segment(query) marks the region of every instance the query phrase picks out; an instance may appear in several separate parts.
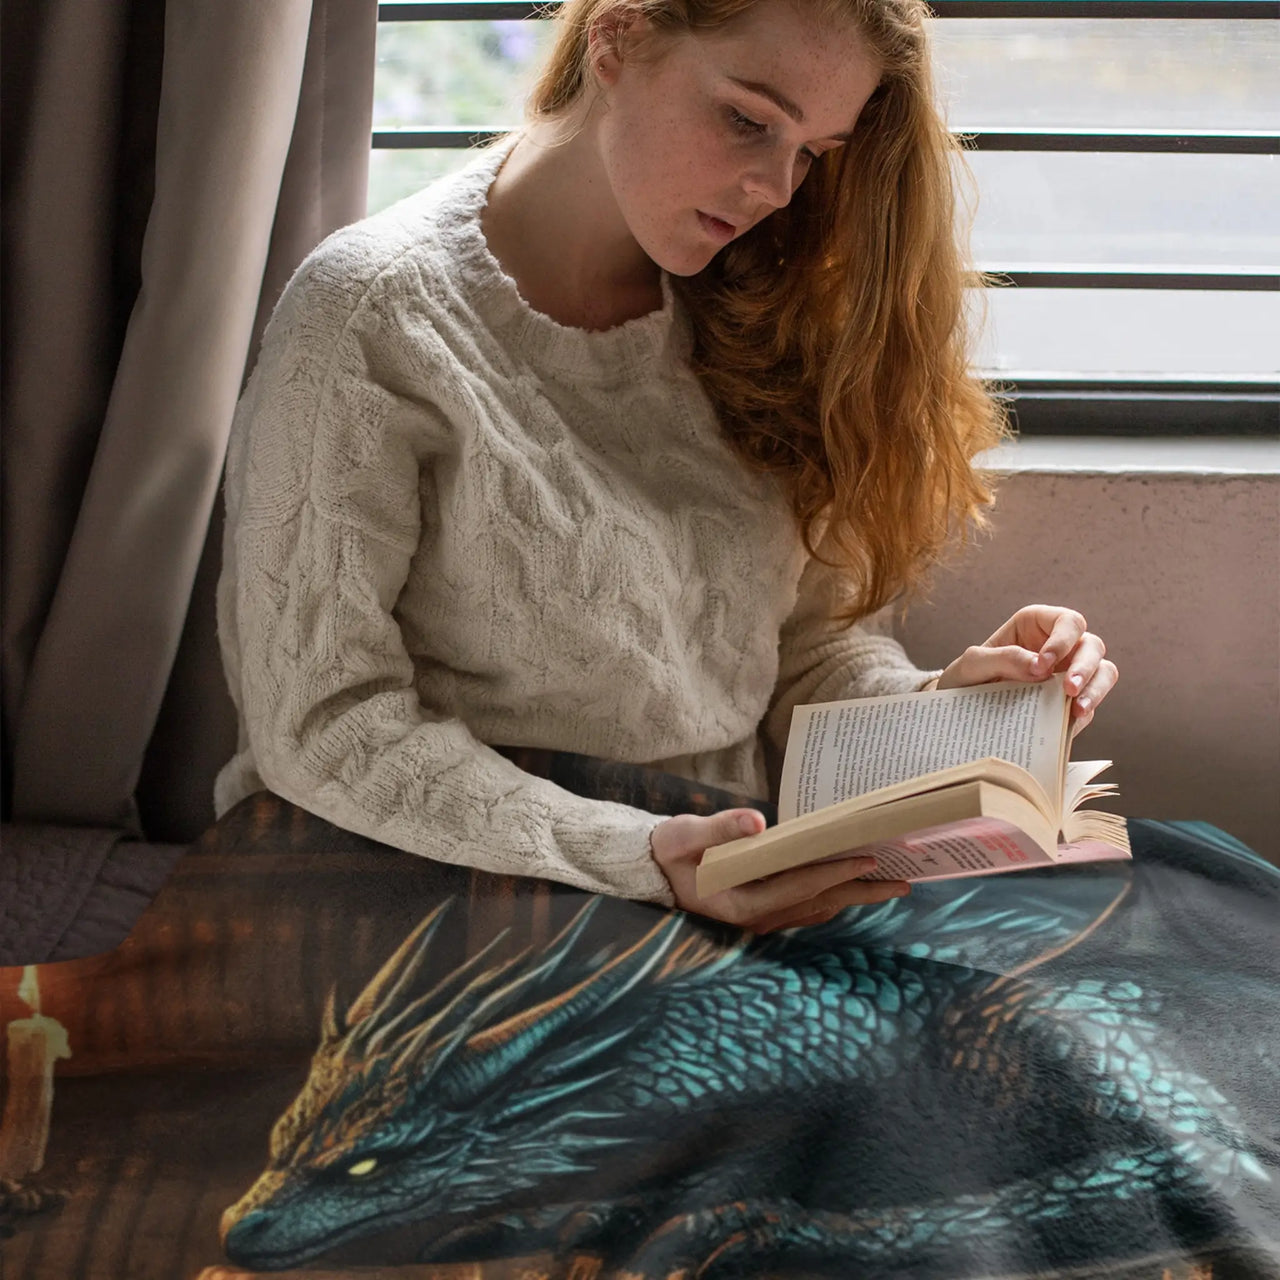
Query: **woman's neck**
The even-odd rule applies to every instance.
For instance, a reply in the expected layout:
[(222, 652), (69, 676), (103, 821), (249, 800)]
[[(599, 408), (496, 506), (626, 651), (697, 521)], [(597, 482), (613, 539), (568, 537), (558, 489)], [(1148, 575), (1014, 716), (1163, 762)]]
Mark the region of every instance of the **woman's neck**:
[(661, 308), (660, 269), (643, 253), (620, 216), (597, 153), (590, 119), (574, 132), (573, 123), (539, 122), (525, 128), (494, 179), (480, 224), (491, 252), (532, 308), (567, 326), (600, 332)]

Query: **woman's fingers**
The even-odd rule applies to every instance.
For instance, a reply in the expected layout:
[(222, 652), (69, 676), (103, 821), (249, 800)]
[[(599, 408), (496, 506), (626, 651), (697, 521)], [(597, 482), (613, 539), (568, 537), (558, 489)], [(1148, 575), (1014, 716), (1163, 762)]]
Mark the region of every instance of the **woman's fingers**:
[(1091, 718), (1098, 705), (1114, 686), (1118, 678), (1118, 670), (1113, 662), (1104, 659), (1099, 661), (1097, 667), (1074, 700), (1073, 709), (1077, 719), (1083, 719), (1086, 715)]
[(849, 906), (877, 904), (902, 895), (910, 889), (909, 883), (898, 881), (858, 881), (845, 885), (839, 886), (801, 905), (756, 918), (745, 926), (756, 932), (763, 933), (800, 926), (824, 923)]
[(1055, 606), (1033, 605), (1020, 610), (982, 645), (971, 646), (944, 671), (936, 687), (944, 689), (1004, 680), (1043, 681), (1056, 671), (1064, 674), (1064, 688), (1069, 697), (1085, 696), (1085, 706), (1075, 709), (1076, 716), (1097, 705), (1114, 683), (1115, 665), (1103, 662), (1107, 647), (1099, 636), (1087, 630), (1086, 619), (1076, 611)]
[(772, 929), (832, 915), (847, 905), (877, 903), (910, 890), (902, 881), (874, 881), (858, 879), (874, 871), (875, 858), (854, 854), (781, 872), (702, 898), (696, 891), (696, 870), (706, 849), (763, 830), (766, 822), (758, 810), (737, 809), (710, 816), (678, 815), (656, 824), (649, 837), (653, 858), (670, 883), (677, 908), (751, 929)]
[(1015, 644), (1038, 651), (1043, 647), (1060, 615), (1063, 611), (1061, 607), (1041, 604), (1033, 604), (1021, 607), (1009, 618), (985, 641), (985, 645), (997, 647), (1011, 644)]
[(874, 860), (867, 858), (851, 857), (808, 865), (749, 882), (709, 898), (724, 913), (723, 918), (745, 926), (781, 912), (792, 912), (811, 903), (837, 886), (874, 870)]
[(999, 680), (1033, 680), (1039, 678), (1033, 667), (1037, 653), (1018, 645), (1004, 645), (999, 647), (983, 646), (971, 646), (945, 670), (939, 680), (938, 688), (943, 689), (988, 683)]
[(875, 891), (867, 900), (879, 901), (893, 894), (881, 894), (880, 887), (889, 883), (896, 889), (900, 883), (860, 880), (875, 869), (875, 858), (851, 856), (800, 867), (742, 885), (728, 892), (734, 894), (731, 909), (738, 913), (740, 923), (759, 920), (781, 913), (802, 913), (802, 909), (813, 912), (853, 894), (849, 901), (861, 900), (862, 895)]
[[(1105, 645), (1099, 636), (1086, 631), (1075, 651), (1059, 663), (1057, 669), (1065, 672), (1064, 687), (1069, 696), (1078, 696), (1097, 679), (1106, 650)], [(1105, 693), (1108, 686), (1095, 688), (1090, 695), (1094, 699), (1099, 692)]]
[(1047, 676), (1063, 658), (1072, 654), (1087, 630), (1087, 621), (1078, 611), (1061, 606), (1035, 604), (1022, 607), (987, 639), (983, 648), (1021, 647), (1042, 658), (1033, 673), (1033, 679)]
[(679, 815), (670, 819), (659, 827), (666, 852), (676, 857), (700, 854), (707, 848), (759, 833), (767, 826), (764, 817), (758, 810), (732, 809), (706, 817), (694, 815)]
[(1078, 611), (1054, 606), (1031, 606), (1014, 614), (1015, 632), (1020, 643), (1044, 655), (1043, 671), (1036, 674), (1050, 674), (1063, 659), (1074, 653), (1087, 631), (1086, 619)]

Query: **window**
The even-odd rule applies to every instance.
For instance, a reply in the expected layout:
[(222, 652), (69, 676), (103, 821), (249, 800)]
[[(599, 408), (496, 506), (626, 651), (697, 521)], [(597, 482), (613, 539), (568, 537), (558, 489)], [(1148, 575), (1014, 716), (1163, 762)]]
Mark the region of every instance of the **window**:
[[(935, 0), (934, 40), (941, 100), (952, 128), (971, 140), (969, 162), (977, 186), (974, 256), (1007, 285), (986, 291), (987, 322), (980, 354), (981, 370), (1011, 390), (1018, 427), (1025, 433), (1276, 434), (1280, 428), (1280, 28), (1275, 3), (1252, 0)], [(381, 3), (369, 209), (375, 211), (466, 161), (470, 141), (514, 124), (552, 34), (533, 4), (475, 0), (468, 3)]]

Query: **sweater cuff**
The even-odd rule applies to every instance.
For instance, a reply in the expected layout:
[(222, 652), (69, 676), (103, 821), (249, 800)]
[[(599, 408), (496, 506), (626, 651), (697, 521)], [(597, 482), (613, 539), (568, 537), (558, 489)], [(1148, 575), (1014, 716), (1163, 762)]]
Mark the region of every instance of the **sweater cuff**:
[(670, 883), (653, 856), (652, 835), (657, 826), (668, 819), (665, 814), (654, 818), (645, 831), (643, 841), (643, 857), (638, 864), (637, 868), (644, 880), (644, 888), (637, 896), (643, 900), (657, 903), (669, 908), (675, 908), (675, 899)]
[[(672, 907), (676, 904), (670, 884), (652, 856), (651, 833), (667, 817), (607, 801), (583, 802), (583, 812), (564, 814), (558, 824), (557, 857), (545, 860), (537, 867), (536, 874), (584, 889)], [(612, 832), (604, 834), (601, 820), (606, 814), (617, 822)]]

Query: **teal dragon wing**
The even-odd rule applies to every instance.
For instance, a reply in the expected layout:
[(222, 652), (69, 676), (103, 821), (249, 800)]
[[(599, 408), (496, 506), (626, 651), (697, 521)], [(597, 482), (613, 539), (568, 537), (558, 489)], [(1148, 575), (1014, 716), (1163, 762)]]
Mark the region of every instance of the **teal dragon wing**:
[(828, 923), (790, 931), (771, 945), (793, 957), (797, 948), (821, 951), (858, 947), (870, 950), (889, 949), (898, 954), (1002, 975), (1019, 974), (1051, 957), (1063, 953), (1099, 926), (1113, 912), (1129, 890), (1132, 874), (1129, 863), (1012, 873), (975, 879), (917, 883), (908, 896), (872, 907), (848, 909)]

